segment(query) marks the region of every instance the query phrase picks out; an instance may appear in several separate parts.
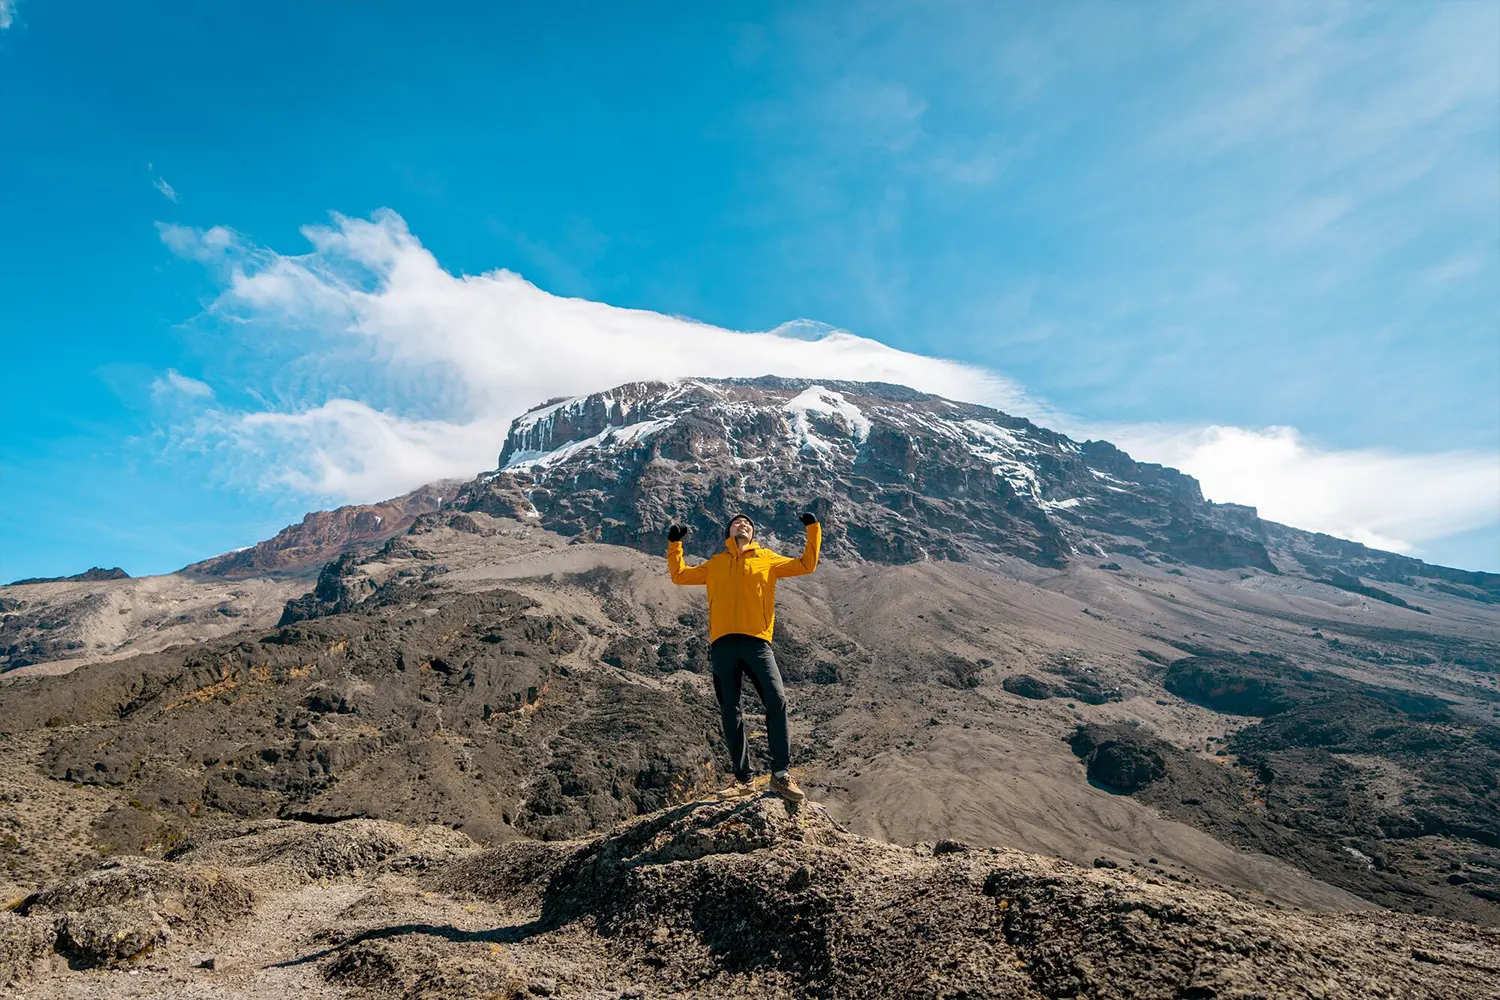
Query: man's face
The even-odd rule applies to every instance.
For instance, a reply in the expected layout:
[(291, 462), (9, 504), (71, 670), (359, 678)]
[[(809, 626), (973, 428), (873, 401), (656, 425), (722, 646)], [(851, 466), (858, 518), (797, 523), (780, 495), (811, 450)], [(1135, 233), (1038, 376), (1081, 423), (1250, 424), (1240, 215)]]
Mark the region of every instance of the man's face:
[(742, 545), (752, 540), (754, 536), (754, 527), (748, 519), (742, 518), (736, 518), (729, 524), (730, 536), (739, 541)]

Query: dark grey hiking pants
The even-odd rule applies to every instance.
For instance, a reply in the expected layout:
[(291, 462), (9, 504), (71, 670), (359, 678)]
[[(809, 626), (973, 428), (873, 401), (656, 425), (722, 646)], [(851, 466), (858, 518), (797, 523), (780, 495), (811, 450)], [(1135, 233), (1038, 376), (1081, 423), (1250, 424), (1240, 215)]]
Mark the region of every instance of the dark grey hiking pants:
[(787, 707), (783, 683), (770, 644), (763, 639), (743, 634), (729, 634), (719, 638), (710, 646), (710, 659), (714, 689), (721, 712), (721, 722), (734, 773), (743, 779), (750, 776), (750, 762), (740, 705), (743, 675), (748, 675), (764, 705), (772, 773), (784, 770), (789, 766), (789, 741)]

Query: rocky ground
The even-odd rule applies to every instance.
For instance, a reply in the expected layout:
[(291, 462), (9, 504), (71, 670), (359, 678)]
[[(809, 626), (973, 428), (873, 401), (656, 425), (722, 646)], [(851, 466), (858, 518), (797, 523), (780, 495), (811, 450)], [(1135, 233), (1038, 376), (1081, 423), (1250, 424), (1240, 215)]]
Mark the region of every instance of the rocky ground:
[[(1201, 571), (1178, 577), (1125, 558), (1119, 570), (1038, 571), (1023, 564), (926, 563), (896, 567), (830, 564), (781, 592), (776, 647), (792, 692), (793, 728), (808, 785), (854, 831), (902, 844), (946, 838), (1142, 869), (1155, 857), (1166, 878), (1207, 881), (1289, 905), (1350, 909), (1369, 904), (1498, 924), (1493, 848), (1495, 675), (1483, 668), (1491, 650), (1457, 598), (1403, 632), (1386, 623), (1417, 614), (1388, 604), (1248, 586), (1284, 578)], [(706, 665), (702, 594), (669, 585), (657, 559), (628, 549), (577, 541), (481, 513), (438, 512), (371, 552), (332, 564), (312, 593), (282, 610), (289, 623), (43, 678), (0, 683), (0, 758), (10, 791), (0, 858), (15, 896), (106, 853), (165, 851), (213, 818), (383, 819), (453, 825), (480, 842), (576, 837), (702, 792), (724, 768)], [(1078, 738), (1081, 726), (1128, 734), (1155, 762), (1133, 783), (1102, 782)], [(1342, 710), (1336, 729), (1318, 722), (1328, 704)]]
[(124, 858), (41, 888), (0, 917), (0, 973), (17, 997), (218, 997), (585, 998), (724, 997), (1319, 997), (1493, 997), (1500, 978), (1500, 930), (1389, 913), (1319, 915), (1173, 883), (1155, 873), (1079, 868), (1065, 862), (949, 841), (903, 848), (851, 835), (813, 801), (795, 808), (765, 794), (727, 802), (691, 802), (645, 815), (596, 838), (556, 842), (521, 841), (487, 850), (449, 829), (356, 819), (326, 826), (272, 820), (207, 832), (176, 847), (166, 860)]

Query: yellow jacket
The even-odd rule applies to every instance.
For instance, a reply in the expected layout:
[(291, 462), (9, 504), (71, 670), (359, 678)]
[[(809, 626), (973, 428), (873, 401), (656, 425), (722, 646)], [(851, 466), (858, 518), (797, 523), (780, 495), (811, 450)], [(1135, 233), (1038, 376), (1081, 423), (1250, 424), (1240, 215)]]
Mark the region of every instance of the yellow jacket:
[(774, 604), (775, 586), (778, 579), (809, 574), (816, 568), (821, 544), (821, 525), (807, 525), (805, 548), (800, 560), (780, 555), (751, 542), (740, 552), (734, 539), (725, 539), (725, 549), (697, 566), (685, 566), (681, 541), (669, 543), (667, 551), (668, 568), (673, 582), (680, 585), (706, 585), (709, 608), (709, 629), (711, 642), (726, 634), (744, 634), (771, 641), (775, 619)]

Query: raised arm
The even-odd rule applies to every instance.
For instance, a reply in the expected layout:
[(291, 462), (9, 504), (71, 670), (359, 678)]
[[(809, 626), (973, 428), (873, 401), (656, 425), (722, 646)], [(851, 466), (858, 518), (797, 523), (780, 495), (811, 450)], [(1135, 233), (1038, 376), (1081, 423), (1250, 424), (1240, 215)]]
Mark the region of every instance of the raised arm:
[(670, 577), (676, 585), (705, 585), (707, 581), (707, 563), (690, 567), (685, 564), (683, 554), (682, 538), (687, 534), (687, 528), (672, 524), (668, 534), (669, 543), (667, 551), (667, 560)]
[(821, 543), (821, 527), (814, 515), (808, 513), (801, 515), (806, 528), (806, 542), (801, 558), (781, 557), (770, 567), (774, 578), (784, 578), (805, 575), (813, 572), (817, 566)]

